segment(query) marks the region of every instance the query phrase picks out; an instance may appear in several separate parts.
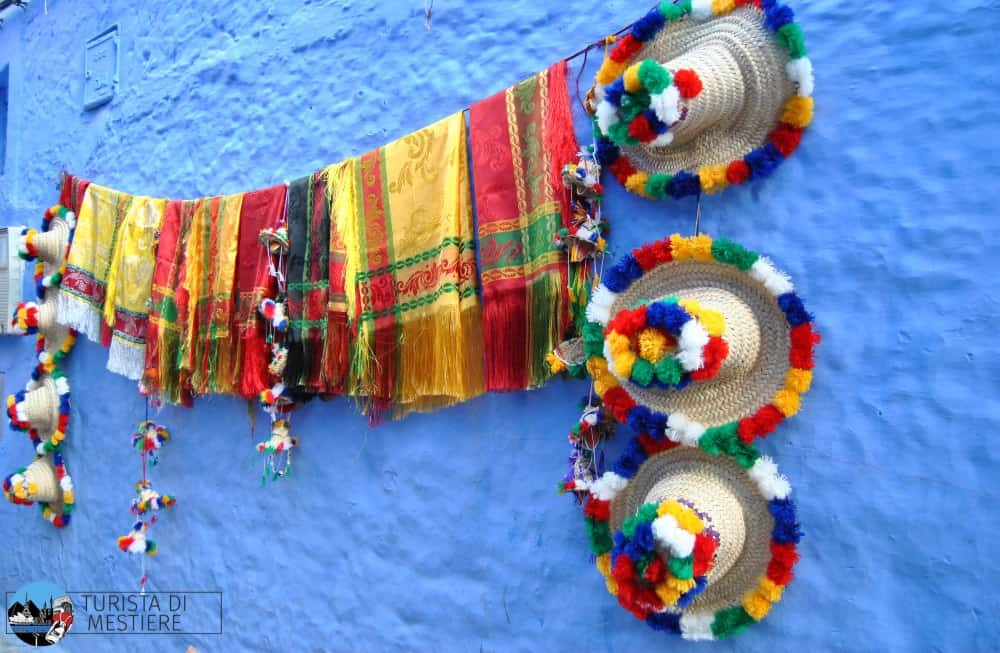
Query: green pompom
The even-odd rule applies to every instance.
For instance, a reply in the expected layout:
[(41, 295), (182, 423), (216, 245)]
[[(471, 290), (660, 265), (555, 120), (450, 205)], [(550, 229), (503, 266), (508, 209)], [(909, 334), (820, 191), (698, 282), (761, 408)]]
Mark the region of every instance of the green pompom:
[(673, 576), (681, 580), (690, 580), (693, 576), (693, 556), (689, 556), (684, 558), (670, 558), (668, 565), (670, 572)]
[[(684, 16), (687, 11), (690, 11), (690, 0), (686, 0), (678, 5), (668, 0), (660, 3), (659, 10), (666, 21), (671, 21), (678, 20)], [(685, 10), (684, 5), (686, 1), (687, 9)]]
[(712, 427), (706, 430), (699, 441), (700, 448), (707, 453), (713, 455), (720, 455), (724, 454), (732, 456), (742, 469), (751, 469), (761, 454), (754, 447), (742, 441), (738, 434), (738, 422), (734, 421), (720, 426)]
[(647, 179), (646, 188), (646, 193), (651, 197), (657, 199), (661, 199), (667, 195), (667, 187), (673, 177), (669, 174), (657, 173), (652, 175)]
[(712, 632), (716, 639), (721, 639), (739, 633), (755, 622), (740, 604), (717, 612), (711, 627)]
[(638, 526), (643, 523), (637, 514), (626, 519), (623, 523), (622, 532), (626, 537), (630, 539), (634, 537), (635, 531)]
[(644, 359), (639, 358), (635, 362), (632, 368), (631, 375), (631, 379), (637, 384), (643, 387), (649, 387), (651, 384), (655, 375), (655, 369), (652, 363)]
[(642, 506), (637, 513), (637, 517), (640, 519), (640, 523), (649, 523), (655, 520), (658, 515), (658, 504), (648, 503)]
[(787, 49), (792, 59), (797, 59), (806, 56), (807, 52), (804, 35), (800, 26), (796, 23), (792, 22), (786, 24), (779, 29), (776, 34), (779, 43)]
[(620, 114), (624, 122), (629, 123), (636, 117), (643, 113), (649, 108), (651, 101), (650, 93), (644, 90), (641, 90), (634, 93), (623, 93), (621, 101)]
[(593, 519), (588, 517), (586, 520), (587, 531), (592, 553), (596, 556), (600, 556), (612, 550), (613, 546), (613, 542), (608, 523), (602, 521), (598, 522)]
[(675, 386), (681, 381), (684, 371), (677, 359), (673, 356), (666, 356), (658, 362), (655, 367), (655, 371), (657, 379), (664, 384), (670, 386)]
[(641, 84), (649, 94), (654, 95), (661, 92), (671, 85), (672, 79), (671, 73), (658, 63), (652, 60), (648, 59), (641, 62), (638, 72), (638, 76)]
[(712, 243), (712, 254), (715, 259), (720, 262), (736, 266), (739, 270), (748, 271), (759, 258), (758, 254), (748, 250), (738, 244), (723, 238), (719, 238)]
[(608, 131), (608, 136), (615, 144), (620, 146), (625, 145), (635, 145), (638, 141), (629, 134), (629, 124), (625, 121), (619, 121), (619, 122), (611, 126)]
[(636, 565), (636, 572), (639, 577), (644, 577), (646, 573), (648, 567), (656, 557), (654, 553), (650, 553), (640, 559)]

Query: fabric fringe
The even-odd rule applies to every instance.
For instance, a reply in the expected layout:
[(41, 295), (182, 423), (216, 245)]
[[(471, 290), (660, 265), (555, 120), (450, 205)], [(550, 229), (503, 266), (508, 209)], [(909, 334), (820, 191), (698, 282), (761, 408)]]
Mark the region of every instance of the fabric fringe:
[(146, 351), (144, 345), (138, 345), (113, 336), (110, 346), (107, 366), (108, 370), (132, 380), (137, 381), (142, 378)]
[(562, 340), (565, 325), (566, 285), (561, 276), (548, 274), (539, 277), (527, 287), (530, 336), (528, 370), (530, 375), (528, 389), (540, 387), (551, 378), (552, 372), (546, 358)]
[(80, 300), (66, 292), (60, 292), (57, 301), (57, 319), (60, 324), (73, 329), (84, 335), (93, 342), (101, 343), (102, 319), (100, 312), (91, 305)]
[(485, 349), (486, 390), (500, 392), (523, 390), (527, 384), (526, 372), (529, 368), (527, 358), (529, 354), (525, 345), (528, 341), (528, 314), (520, 291), (509, 290), (501, 293), (494, 293), (484, 301), (483, 311), (484, 342), (489, 344)]

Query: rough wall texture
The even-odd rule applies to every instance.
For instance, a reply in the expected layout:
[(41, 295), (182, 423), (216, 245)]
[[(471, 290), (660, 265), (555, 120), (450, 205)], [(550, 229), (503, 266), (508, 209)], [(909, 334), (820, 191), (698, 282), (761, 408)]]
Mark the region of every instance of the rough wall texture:
[[(814, 1), (795, 3), (817, 68), (817, 119), (798, 154), (769, 182), (704, 200), (703, 229), (769, 254), (795, 278), (825, 334), (815, 386), (802, 413), (763, 445), (793, 481), (807, 535), (797, 579), (766, 623), (716, 650), (989, 650), (1000, 642), (1000, 575), (992, 541), (1000, 532), (996, 438), (1000, 360), (989, 333), (998, 318), (1000, 237), (996, 208), (999, 5), (985, 0), (957, 0), (947, 5)], [(204, 651), (282, 650), (615, 651), (695, 647), (648, 630), (615, 605), (589, 561), (580, 515), (568, 499), (554, 495), (583, 384), (555, 382), (539, 392), (486, 397), (467, 405), (371, 430), (346, 402), (311, 405), (295, 417), (303, 444), (292, 479), (262, 490), (243, 404), (221, 398), (202, 400), (195, 410), (165, 409), (160, 418), (176, 435), (155, 473), (182, 501), (157, 529), (162, 553), (151, 566), (153, 589), (221, 589), (226, 596), (224, 637), (77, 638), (62, 645), (70, 651), (113, 651), (134, 643), (149, 651), (180, 651), (191, 642)], [(508, 85), (642, 14), (647, 2), (437, 1), (428, 33), (420, 2), (283, 1), (154, 3), (49, 1), (48, 16), (39, 2), (0, 29), (0, 64), (12, 66), (6, 173), (0, 179), (0, 222), (34, 225), (56, 197), (55, 180), (61, 166), (122, 190), (176, 196), (238, 191), (292, 178), (410, 131)], [(115, 549), (114, 538), (127, 527), (136, 465), (127, 437), (144, 412), (132, 384), (104, 371), (105, 351), (87, 342), (74, 351), (68, 369), (75, 396), (69, 458), (80, 502), (73, 526), (59, 533), (28, 510), (0, 504), (0, 590), (46, 576), (69, 588), (133, 589), (137, 565)], [(620, 253), (648, 239), (693, 228), (694, 202), (655, 204), (633, 199), (608, 179), (615, 251)], [(112, 104), (82, 113), (83, 43), (115, 23), (122, 32), (122, 87)], [(0, 360), (8, 391), (25, 382), (32, 352), (29, 339), (2, 338)], [(0, 466), (5, 473), (30, 458), (25, 436), (7, 432), (0, 446)], [(303, 601), (312, 608), (294, 615), (288, 605)]]

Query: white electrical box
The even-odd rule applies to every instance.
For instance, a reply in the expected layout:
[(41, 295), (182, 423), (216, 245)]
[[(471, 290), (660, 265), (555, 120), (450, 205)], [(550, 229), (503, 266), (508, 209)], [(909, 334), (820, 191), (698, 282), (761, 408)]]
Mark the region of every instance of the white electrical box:
[(21, 236), (24, 227), (19, 226), (0, 227), (0, 334), (12, 334), (11, 320), (14, 312), (22, 299), (22, 283), (24, 263), (18, 256)]

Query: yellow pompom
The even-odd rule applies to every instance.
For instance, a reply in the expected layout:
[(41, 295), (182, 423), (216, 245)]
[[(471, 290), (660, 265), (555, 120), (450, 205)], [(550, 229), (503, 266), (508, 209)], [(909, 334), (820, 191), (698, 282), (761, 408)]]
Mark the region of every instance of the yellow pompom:
[(698, 173), (703, 191), (708, 194), (713, 194), (726, 188), (729, 184), (727, 177), (727, 166), (723, 165), (706, 166), (699, 169)]
[(661, 517), (672, 513), (670, 512), (675, 509), (671, 506), (679, 506), (676, 501), (670, 501), (666, 502), (663, 502), (658, 505), (657, 515)]
[(631, 342), (628, 337), (615, 331), (612, 331), (606, 335), (606, 341), (608, 346), (608, 350), (612, 355), (616, 355), (631, 350)]
[(720, 337), (725, 333), (726, 329), (724, 316), (720, 312), (703, 308), (697, 317), (711, 337)]
[(687, 238), (675, 234), (670, 237), (672, 253), (674, 261), (693, 260), (712, 261), (712, 256), (711, 252), (712, 238), (704, 234)]
[(788, 124), (794, 127), (803, 128), (809, 125), (812, 121), (814, 108), (814, 102), (812, 97), (799, 96), (795, 96), (788, 101), (781, 116), (780, 121)]
[(808, 392), (811, 386), (813, 375), (811, 370), (792, 368), (788, 373), (786, 380), (786, 389), (801, 394)]
[(618, 586), (616, 581), (613, 576), (609, 575), (605, 577), (606, 585), (608, 592), (613, 596), (618, 596)]
[(693, 511), (685, 507), (678, 518), (676, 515), (675, 518), (682, 529), (692, 534), (698, 534), (703, 530), (704, 526), (700, 517)]
[(32, 495), (37, 495), (38, 493), (38, 487), (37, 483), (33, 482), (28, 484), (28, 493)]
[(652, 328), (645, 328), (638, 336), (639, 353), (642, 358), (654, 364), (658, 362), (667, 355), (670, 348), (666, 336), (661, 332)]
[(597, 394), (602, 397), (611, 389), (619, 385), (616, 379), (609, 374), (606, 374), (594, 379), (594, 389)]
[(621, 378), (629, 378), (633, 367), (638, 358), (632, 350), (627, 350), (614, 355), (614, 370), (617, 376)]
[(678, 304), (689, 313), (697, 317), (701, 313), (702, 309), (701, 305), (697, 300), (689, 298), (679, 298)]
[(671, 587), (666, 583), (662, 583), (655, 588), (656, 593), (666, 606), (671, 606), (676, 604), (680, 597), (680, 592), (677, 590)]
[(715, 15), (723, 15), (735, 10), (735, 0), (712, 0), (712, 10)]
[(623, 76), (624, 87), (627, 92), (634, 93), (642, 89), (642, 85), (639, 76), (639, 64), (635, 63), (627, 68)]
[(596, 81), (603, 86), (609, 85), (622, 75), (628, 64), (624, 62), (617, 62), (609, 57), (605, 59), (596, 77)]
[(558, 374), (567, 370), (566, 364), (553, 353), (551, 352), (546, 355), (546, 360), (550, 370), (554, 374)]
[(593, 378), (597, 378), (603, 375), (606, 375), (608, 371), (608, 367), (607, 360), (599, 356), (595, 356), (588, 359), (586, 363), (586, 368)]
[(760, 595), (755, 590), (744, 596), (742, 604), (745, 611), (756, 621), (760, 621), (770, 612), (772, 605), (767, 599)]
[(648, 179), (648, 174), (644, 172), (635, 172), (627, 178), (625, 186), (630, 192), (642, 196), (646, 196), (646, 186)]
[(63, 496), (63, 502), (67, 504), (71, 504), (75, 503), (75, 496), (73, 491), (64, 491)]
[(780, 601), (785, 586), (778, 585), (765, 576), (761, 578), (757, 591), (760, 595), (773, 603)]
[(800, 395), (784, 388), (776, 393), (772, 403), (785, 417), (791, 417), (797, 414), (801, 408), (801, 400)]
[(670, 587), (681, 593), (685, 593), (696, 587), (696, 582), (693, 578), (685, 580), (679, 579), (669, 574), (664, 582)]
[(611, 573), (611, 557), (610, 553), (605, 553), (597, 558), (597, 567), (601, 574), (608, 577)]

